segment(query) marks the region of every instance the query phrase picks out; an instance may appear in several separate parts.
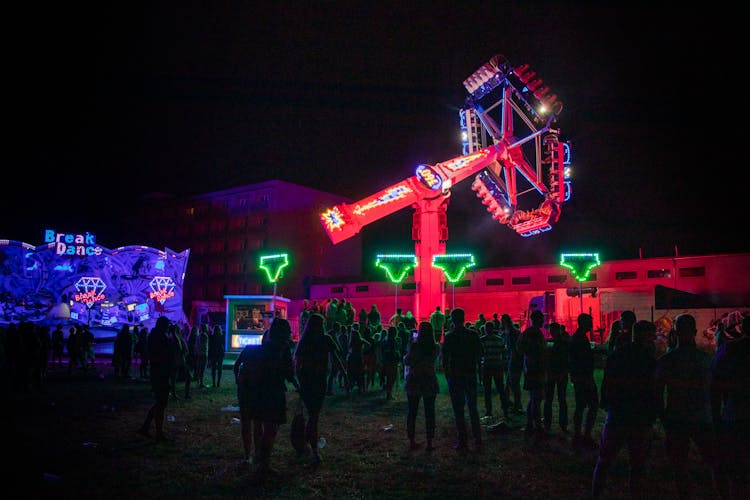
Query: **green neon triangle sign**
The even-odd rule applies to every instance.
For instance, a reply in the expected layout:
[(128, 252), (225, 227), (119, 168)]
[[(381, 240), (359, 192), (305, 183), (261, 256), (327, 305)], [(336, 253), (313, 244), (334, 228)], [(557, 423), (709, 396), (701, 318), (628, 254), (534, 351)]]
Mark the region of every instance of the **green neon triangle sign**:
[(397, 284), (402, 282), (413, 268), (417, 266), (417, 257), (413, 254), (380, 254), (376, 256), (376, 266), (385, 272), (386, 276), (392, 283)]
[(571, 274), (577, 281), (582, 282), (588, 280), (591, 269), (592, 269), (600, 264), (599, 253), (563, 253), (561, 255), (560, 266), (570, 269)]

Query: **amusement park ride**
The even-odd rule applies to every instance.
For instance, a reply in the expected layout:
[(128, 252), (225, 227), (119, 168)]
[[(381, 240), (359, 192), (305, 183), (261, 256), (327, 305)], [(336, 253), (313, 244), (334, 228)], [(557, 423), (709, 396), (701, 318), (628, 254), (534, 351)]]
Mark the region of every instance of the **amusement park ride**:
[(448, 237), (447, 212), (451, 188), (468, 177), (474, 176), (471, 186), (494, 219), (526, 237), (548, 231), (559, 218), (562, 204), (569, 199), (571, 192), (568, 169), (570, 154), (569, 145), (561, 139), (556, 120), (562, 109), (562, 103), (527, 64), (513, 67), (505, 57), (496, 54), (462, 83), (469, 94), (460, 115), (463, 138), (463, 155), (434, 165), (421, 164), (416, 169), (415, 174), (351, 205), (344, 203), (326, 209), (320, 216), (331, 241), (336, 244), (357, 234), (364, 226), (408, 206), (414, 209), (412, 232), (417, 260), (414, 278), (416, 286), (414, 313), (417, 318), (425, 319), (438, 304), (444, 307), (445, 298), (441, 289), (442, 271), (431, 265), (434, 255), (445, 254)]

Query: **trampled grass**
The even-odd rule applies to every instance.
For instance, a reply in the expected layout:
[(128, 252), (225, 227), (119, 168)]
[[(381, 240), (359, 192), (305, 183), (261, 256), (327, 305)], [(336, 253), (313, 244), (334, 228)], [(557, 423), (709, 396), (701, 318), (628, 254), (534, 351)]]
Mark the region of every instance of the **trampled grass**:
[[(328, 443), (322, 451), (323, 463), (316, 467), (297, 457), (289, 441), (289, 424), (281, 426), (272, 457), (273, 474), (262, 480), (240, 464), (242, 449), (237, 412), (224, 408), (236, 405), (235, 384), (230, 370), (225, 370), (220, 388), (193, 388), (192, 400), (170, 399), (166, 414), (175, 418), (164, 425), (172, 443), (158, 443), (135, 434), (153, 400), (148, 382), (116, 380), (106, 359), (97, 366), (102, 376), (77, 374), (68, 378), (66, 369), (52, 369), (45, 392), (15, 393), (3, 399), (10, 405), (3, 412), (10, 445), (6, 449), (10, 475), (18, 497), (33, 498), (37, 493), (45, 498), (287, 498), (291, 499), (496, 498), (549, 499), (587, 498), (597, 451), (573, 451), (569, 437), (557, 431), (557, 404), (550, 437), (531, 443), (523, 436), (524, 415), (515, 416), (508, 422), (513, 429), (507, 434), (489, 434), (483, 424), (483, 449), (475, 450), (470, 439), (469, 451), (454, 451), (454, 420), (443, 377), (440, 373), (441, 391), (437, 400), (437, 433), (434, 451), (409, 450), (406, 434), (406, 399), (400, 384), (389, 403), (380, 390), (346, 396), (342, 388), (326, 399), (319, 430)], [(652, 498), (675, 498), (672, 474), (664, 457), (662, 428), (657, 423), (649, 470)], [(623, 450), (609, 475), (605, 498), (627, 498), (627, 453)], [(693, 452), (690, 473), (694, 481), (696, 498), (712, 498), (709, 475)], [(421, 410), (417, 423), (417, 440), (424, 444), (424, 422)], [(288, 394), (289, 423), (298, 395), (292, 390)], [(598, 439), (605, 415), (600, 410), (594, 435)], [(572, 385), (567, 393), (571, 418), (574, 406)], [(501, 413), (498, 394), (494, 395), (495, 416)], [(483, 396), (479, 396), (480, 415), (484, 415)]]

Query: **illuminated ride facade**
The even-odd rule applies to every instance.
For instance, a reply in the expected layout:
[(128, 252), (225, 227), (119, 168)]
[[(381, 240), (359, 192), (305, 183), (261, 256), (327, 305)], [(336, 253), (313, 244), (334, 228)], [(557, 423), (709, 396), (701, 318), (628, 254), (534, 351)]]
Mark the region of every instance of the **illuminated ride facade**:
[(522, 236), (527, 237), (546, 231), (559, 219), (562, 205), (571, 195), (567, 168), (570, 158), (570, 150), (555, 126), (557, 117), (562, 109), (562, 103), (527, 64), (514, 67), (501, 55), (495, 55), (462, 83), (469, 94), (460, 115), (463, 138), (463, 155), (434, 165), (419, 165), (413, 175), (353, 204), (342, 203), (326, 209), (319, 217), (332, 243), (337, 244), (359, 233), (363, 227), (408, 206), (414, 209), (412, 231), (417, 262), (414, 272), (416, 287), (414, 313), (417, 318), (426, 319), (436, 305), (445, 306), (441, 269), (431, 265), (434, 256), (445, 254), (448, 236), (447, 211), (451, 187), (473, 175), (472, 188), (495, 220), (512, 228)]
[(121, 324), (142, 324), (150, 328), (159, 316), (166, 316), (171, 320), (177, 322), (186, 320), (182, 305), (183, 283), (190, 250), (179, 253), (167, 248), (163, 250), (137, 245), (108, 249), (97, 244), (95, 234), (69, 234), (46, 230), (44, 244), (37, 246), (13, 240), (0, 240), (0, 324), (23, 321), (54, 323), (68, 321), (115, 328), (119, 328)]

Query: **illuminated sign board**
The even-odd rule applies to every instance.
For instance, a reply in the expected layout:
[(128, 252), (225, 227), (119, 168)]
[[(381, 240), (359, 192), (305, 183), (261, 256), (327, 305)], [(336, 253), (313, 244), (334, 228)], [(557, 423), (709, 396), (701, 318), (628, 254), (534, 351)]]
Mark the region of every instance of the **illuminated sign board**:
[(288, 254), (284, 253), (285, 254), (279, 254), (264, 256), (260, 256), (260, 263), (259, 267), (265, 271), (267, 278), (270, 283), (276, 283), (281, 276), (283, 269), (289, 265)]
[(74, 285), (76, 289), (79, 293), (74, 295), (74, 300), (84, 304), (91, 309), (94, 303), (104, 301), (105, 297), (103, 293), (106, 288), (106, 284), (99, 277), (81, 277)]
[(406, 185), (400, 185), (387, 189), (384, 194), (369, 202), (362, 206), (356, 205), (353, 211), (354, 214), (359, 216), (363, 215), (366, 211), (393, 201), (406, 197), (408, 194), (414, 192)]
[(378, 254), (376, 257), (376, 267), (383, 269), (387, 277), (392, 283), (396, 284), (400, 283), (417, 264), (417, 257), (413, 254)]
[(174, 282), (170, 277), (160, 276), (155, 276), (150, 283), (151, 292), (149, 292), (149, 297), (154, 299), (163, 304), (168, 299), (175, 296), (174, 290), (175, 286)]
[(432, 190), (439, 191), (442, 189), (443, 183), (442, 177), (430, 166), (422, 164), (417, 167), (415, 174), (421, 183)]
[(44, 243), (54, 243), (57, 255), (95, 256), (98, 256), (102, 254), (103, 249), (96, 244), (96, 236), (90, 233), (80, 234), (57, 233), (50, 229), (44, 231)]
[(580, 282), (587, 281), (589, 278), (591, 269), (600, 265), (599, 253), (563, 253), (561, 255), (560, 266), (568, 268), (575, 279)]
[(332, 208), (328, 209), (321, 215), (322, 222), (324, 222), (329, 231), (340, 230), (345, 223), (343, 215), (337, 206)]
[(263, 336), (262, 334), (258, 335), (246, 334), (241, 334), (237, 335), (231, 335), (231, 347), (235, 349), (239, 349), (243, 348), (248, 345), (261, 345)]
[(451, 283), (455, 283), (463, 277), (467, 268), (476, 266), (473, 255), (468, 253), (466, 254), (441, 254), (433, 255), (432, 266), (442, 270), (447, 281)]

